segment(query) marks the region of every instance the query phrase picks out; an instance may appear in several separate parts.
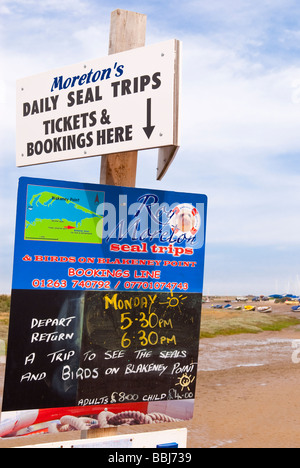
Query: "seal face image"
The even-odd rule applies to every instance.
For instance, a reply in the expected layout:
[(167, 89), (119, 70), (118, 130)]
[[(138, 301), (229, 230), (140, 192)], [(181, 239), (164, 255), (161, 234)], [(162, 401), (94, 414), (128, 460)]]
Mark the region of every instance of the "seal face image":
[(189, 232), (194, 228), (195, 224), (195, 218), (190, 211), (191, 210), (186, 209), (182, 209), (179, 215), (178, 216), (178, 229), (183, 232)]
[(201, 223), (201, 219), (198, 211), (193, 205), (189, 204), (182, 204), (177, 206), (172, 210), (173, 216), (171, 217), (170, 224), (172, 230), (178, 235), (183, 234), (189, 234), (195, 237), (200, 227)]

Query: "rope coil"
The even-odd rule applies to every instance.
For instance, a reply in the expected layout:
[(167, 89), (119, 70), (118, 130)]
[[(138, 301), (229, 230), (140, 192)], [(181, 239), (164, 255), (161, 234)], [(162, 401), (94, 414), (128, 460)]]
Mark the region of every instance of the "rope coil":
[(180, 422), (180, 419), (173, 418), (162, 413), (157, 413), (145, 414), (138, 411), (127, 411), (116, 414), (106, 410), (98, 414), (97, 419), (93, 418), (82, 417), (78, 418), (70, 415), (63, 416), (56, 428), (58, 432), (65, 432), (67, 431), (96, 429), (114, 427), (124, 425), (130, 425), (153, 424), (169, 422)]

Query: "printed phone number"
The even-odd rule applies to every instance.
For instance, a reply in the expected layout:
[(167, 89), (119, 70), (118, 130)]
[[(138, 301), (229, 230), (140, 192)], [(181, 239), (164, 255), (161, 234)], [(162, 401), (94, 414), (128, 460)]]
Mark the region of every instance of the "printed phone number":
[[(190, 288), (188, 283), (166, 282), (153, 282), (131, 281), (126, 281), (123, 286), (127, 290), (164, 290), (173, 291), (177, 289), (182, 291), (186, 291)], [(105, 289), (110, 290), (119, 288), (121, 284), (120, 280), (115, 286), (111, 285), (111, 281), (81, 280), (72, 280), (72, 289), (79, 289), (79, 288), (87, 290), (100, 289)], [(59, 289), (65, 289), (69, 286), (67, 280), (39, 279), (34, 279), (32, 282), (32, 287), (36, 289), (38, 288)]]
[[(60, 289), (58, 288), (65, 289), (69, 286), (67, 280), (59, 280), (47, 279), (49, 280), (41, 279), (34, 279), (32, 282), (32, 288), (44, 288), (53, 289), (51, 288)], [(72, 288), (80, 287), (86, 289), (111, 289), (111, 281), (89, 281), (91, 280), (83, 281), (77, 281), (73, 280), (72, 283), (73, 283)]]

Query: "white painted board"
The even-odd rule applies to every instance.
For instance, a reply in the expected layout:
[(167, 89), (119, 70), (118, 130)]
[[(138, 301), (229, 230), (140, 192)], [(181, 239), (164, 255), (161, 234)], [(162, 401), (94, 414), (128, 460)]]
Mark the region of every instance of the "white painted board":
[(17, 81), (16, 162), (18, 167), (129, 151), (178, 145), (178, 95), (177, 77), (178, 73), (178, 40), (172, 40), (161, 43), (127, 51), (53, 70)]
[(164, 444), (177, 443), (179, 448), (186, 448), (187, 444), (187, 429), (184, 428), (170, 430), (150, 432), (116, 436), (91, 439), (85, 439), (69, 441), (61, 441), (53, 443), (34, 445), (27, 446), (21, 448), (134, 448), (157, 448), (157, 445)]

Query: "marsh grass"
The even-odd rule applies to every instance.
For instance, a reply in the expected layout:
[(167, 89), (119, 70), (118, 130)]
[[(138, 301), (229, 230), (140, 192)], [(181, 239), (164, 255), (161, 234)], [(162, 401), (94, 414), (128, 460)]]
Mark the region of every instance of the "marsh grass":
[(0, 313), (9, 313), (10, 309), (10, 303), (11, 301), (10, 296), (6, 295), (0, 295)]
[[(8, 332), (9, 319), (10, 307), (10, 296), (4, 295), (0, 295), (0, 340), (4, 341), (5, 345), (7, 344)], [(5, 353), (3, 351), (3, 346), (1, 342), (0, 344), (0, 355)]]
[(258, 312), (234, 311), (214, 310), (203, 308), (202, 312), (201, 327), (201, 332), (200, 336), (203, 338), (211, 338), (220, 335), (233, 335), (243, 333), (258, 333), (264, 331), (278, 331), (291, 326), (300, 325), (300, 321), (299, 319), (283, 315), (262, 314)]

